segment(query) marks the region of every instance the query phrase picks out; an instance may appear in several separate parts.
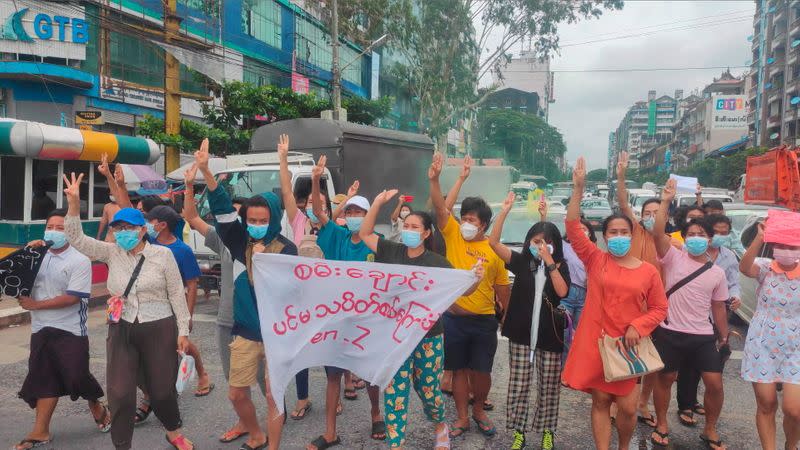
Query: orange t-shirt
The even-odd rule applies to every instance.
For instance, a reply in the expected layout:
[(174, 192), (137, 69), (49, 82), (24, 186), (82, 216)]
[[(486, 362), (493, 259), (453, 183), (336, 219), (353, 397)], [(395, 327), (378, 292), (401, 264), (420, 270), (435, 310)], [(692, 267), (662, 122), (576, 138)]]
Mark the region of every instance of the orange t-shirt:
[(623, 336), (629, 326), (633, 326), (642, 337), (647, 336), (667, 317), (667, 299), (660, 275), (653, 265), (643, 262), (639, 267), (631, 269), (618, 265), (610, 254), (602, 251), (585, 236), (578, 220), (567, 220), (566, 225), (568, 238), (575, 252), (586, 267), (588, 289), (583, 312), (562, 375), (563, 383), (573, 389), (589, 392), (595, 389), (617, 396), (627, 395), (635, 388), (636, 379), (625, 380), (611, 383), (605, 381), (603, 366), (599, 351), (598, 341), (603, 331), (613, 337)]
[(638, 259), (649, 263), (656, 267), (660, 274), (661, 269), (661, 265), (657, 255), (655, 243), (653, 236), (639, 223), (634, 223), (630, 254)]

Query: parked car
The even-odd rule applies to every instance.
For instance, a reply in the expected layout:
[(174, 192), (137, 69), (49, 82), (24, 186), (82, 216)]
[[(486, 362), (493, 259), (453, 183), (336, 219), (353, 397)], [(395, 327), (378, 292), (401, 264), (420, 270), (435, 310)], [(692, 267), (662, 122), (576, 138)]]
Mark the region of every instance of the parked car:
[(586, 219), (591, 223), (595, 230), (600, 228), (604, 219), (613, 214), (612, 210), (607, 200), (603, 198), (599, 198), (595, 197), (595, 198), (586, 199), (581, 202), (581, 209)]

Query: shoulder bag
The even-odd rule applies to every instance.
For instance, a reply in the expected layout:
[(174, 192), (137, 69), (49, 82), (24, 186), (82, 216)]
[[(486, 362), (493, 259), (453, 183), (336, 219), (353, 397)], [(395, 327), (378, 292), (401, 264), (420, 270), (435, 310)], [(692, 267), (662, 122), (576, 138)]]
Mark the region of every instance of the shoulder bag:
[[(624, 345), (624, 336), (614, 337), (608, 335), (605, 329), (601, 328), (601, 333), (598, 344), (604, 371), (604, 378), (606, 382), (615, 382), (643, 376), (663, 369), (664, 365), (650, 337), (648, 336), (641, 337), (638, 344), (627, 350)], [(605, 290), (606, 270), (604, 265), (602, 295), (600, 304), (601, 312), (601, 327), (605, 323), (602, 319), (605, 314), (603, 306), (603, 300), (606, 296)], [(642, 310), (646, 313), (646, 305), (642, 305)]]
[(145, 259), (144, 255), (141, 255), (133, 271), (128, 283), (122, 296), (112, 296), (107, 301), (107, 317), (108, 323), (118, 323), (121, 317), (124, 302), (127, 298), (140, 272)]

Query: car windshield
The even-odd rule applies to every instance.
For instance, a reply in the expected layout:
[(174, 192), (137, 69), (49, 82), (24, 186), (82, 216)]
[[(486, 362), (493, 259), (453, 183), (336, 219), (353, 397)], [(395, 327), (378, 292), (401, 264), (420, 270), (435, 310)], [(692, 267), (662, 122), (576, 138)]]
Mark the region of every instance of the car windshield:
[(646, 201), (655, 197), (646, 196), (642, 196), (644, 197), (637, 197), (634, 202), (634, 206), (636, 207), (640, 207), (643, 206)]
[[(278, 170), (245, 170), (247, 171), (226, 172), (218, 175), (217, 179), (221, 187), (227, 192), (231, 199), (235, 197), (241, 197), (248, 198), (254, 195), (266, 192), (274, 192), (280, 188), (280, 179)], [(207, 197), (207, 193), (204, 193), (199, 203), (199, 213), (201, 217), (207, 217), (210, 213)]]
[[(506, 218), (501, 236), (501, 242), (505, 244), (514, 245), (522, 245), (531, 226), (539, 221), (539, 214), (536, 212), (530, 212), (528, 209), (513, 209)], [(556, 225), (562, 235), (566, 232), (564, 223), (565, 217), (565, 213), (561, 212), (550, 212), (548, 215), (548, 220)]]
[(763, 218), (767, 216), (767, 209), (762, 210), (726, 210), (725, 215), (729, 217), (732, 223), (732, 229), (737, 233), (741, 234), (749, 219), (754, 216)]
[[(680, 206), (685, 206), (694, 205), (696, 202), (696, 196), (686, 196), (680, 198)], [(733, 200), (729, 197), (719, 197), (703, 195), (703, 201), (706, 202), (710, 200), (717, 200), (723, 203), (729, 203)]]
[(566, 198), (571, 196), (572, 189), (570, 188), (554, 188), (551, 194), (552, 197), (564, 197)]

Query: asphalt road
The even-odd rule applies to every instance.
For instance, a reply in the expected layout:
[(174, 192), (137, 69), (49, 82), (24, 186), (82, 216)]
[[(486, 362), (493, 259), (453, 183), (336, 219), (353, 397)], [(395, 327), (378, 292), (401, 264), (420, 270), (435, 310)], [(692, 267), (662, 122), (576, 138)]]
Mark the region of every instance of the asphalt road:
[[(216, 300), (212, 299), (198, 305), (192, 338), (201, 348), (216, 388), (208, 397), (196, 398), (187, 390), (180, 403), (186, 434), (195, 442), (198, 449), (237, 449), (242, 441), (230, 444), (220, 444), (216, 438), (235, 422), (235, 416), (226, 394), (227, 387), (222, 374), (216, 347), (215, 324)], [(8, 448), (26, 436), (33, 423), (34, 413), (17, 395), (27, 370), (29, 326), (0, 330), (0, 403), (4, 417), (0, 421), (0, 446)], [(719, 429), (730, 449), (759, 449), (754, 419), (755, 402), (751, 386), (739, 378), (740, 353), (735, 352), (725, 371), (725, 403)], [(64, 449), (97, 449), (112, 448), (110, 437), (97, 431), (84, 401), (72, 402), (63, 397), (54, 415), (51, 427), (53, 443), (43, 448)], [(454, 439), (452, 449), (510, 449), (511, 435), (505, 431), (505, 395), (508, 375), (507, 342), (502, 340), (495, 360), (494, 383), (490, 397), (498, 407), (490, 415), (500, 431), (496, 437), (488, 439), (481, 436), (475, 428), (464, 437)], [(593, 449), (589, 418), (590, 400), (589, 395), (564, 389), (561, 396), (560, 419), (556, 443), (560, 449)], [(285, 429), (282, 448), (293, 450), (301, 449), (324, 430), (324, 372), (314, 368), (311, 372), (311, 397), (314, 407), (304, 421), (289, 420)], [(338, 420), (343, 450), (387, 448), (385, 444), (369, 439), (369, 405), (364, 391), (359, 391), (359, 400), (344, 402), (344, 413)], [(91, 368), (100, 383), (105, 386), (105, 329), (103, 311), (97, 310), (90, 314)], [(433, 430), (426, 421), (418, 400), (412, 395), (409, 418), (409, 441), (406, 449), (432, 449), (434, 441)], [(164, 430), (153, 415), (146, 422), (137, 427), (134, 436), (134, 449), (169, 449), (164, 439)], [(687, 428), (680, 425), (674, 412), (676, 407), (673, 400), (670, 416), (672, 449), (705, 449), (699, 439), (702, 428)], [(648, 428), (639, 425), (631, 448), (651, 448)], [(262, 418), (266, 415), (264, 398), (256, 398), (256, 405)], [(454, 403), (448, 397), (446, 404), (448, 418), (455, 418)], [(296, 394), (292, 385), (287, 393), (287, 403), (291, 406)], [(539, 448), (539, 436), (529, 436), (530, 448)], [(779, 412), (778, 429), (782, 420)], [(780, 430), (779, 447), (783, 438)]]

